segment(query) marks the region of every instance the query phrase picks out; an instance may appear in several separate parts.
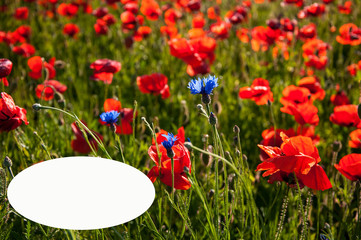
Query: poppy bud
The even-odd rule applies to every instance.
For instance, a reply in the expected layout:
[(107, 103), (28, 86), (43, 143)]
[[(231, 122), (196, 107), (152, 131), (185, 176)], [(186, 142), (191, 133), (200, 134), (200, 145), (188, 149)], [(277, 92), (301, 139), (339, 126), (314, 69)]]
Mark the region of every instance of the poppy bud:
[(39, 111), (41, 109), (41, 105), (42, 104), (36, 103), (35, 104), (34, 103), (32, 107), (34, 111)]
[(60, 60), (56, 60), (54, 64), (54, 67), (60, 69), (61, 69), (65, 68), (66, 64), (64, 61)]
[(209, 200), (210, 199), (214, 196), (215, 192), (215, 190), (214, 189), (210, 189), (210, 190), (207, 195), (209, 196), (207, 196)]
[(203, 106), (200, 104), (198, 104), (197, 107), (201, 112), (203, 110)]
[(188, 176), (189, 172), (189, 168), (186, 166), (184, 166), (183, 170)]
[(272, 105), (272, 103), (268, 98), (267, 103), (267, 105), (270, 106)]
[(192, 146), (193, 146), (191, 142), (190, 141), (186, 141), (185, 140), (184, 145), (188, 150), (190, 153), (192, 150)]
[(333, 153), (334, 152), (338, 153), (342, 148), (342, 145), (340, 141), (335, 141), (332, 145), (333, 149)]
[(233, 128), (233, 132), (237, 134), (240, 132), (240, 129), (236, 124)]
[(215, 115), (214, 116), (213, 112), (211, 112), (209, 118), (209, 123), (213, 126), (215, 126), (217, 123), (217, 119)]
[(2, 164), (3, 168), (8, 168), (12, 167), (12, 160), (7, 156), (6, 156)]

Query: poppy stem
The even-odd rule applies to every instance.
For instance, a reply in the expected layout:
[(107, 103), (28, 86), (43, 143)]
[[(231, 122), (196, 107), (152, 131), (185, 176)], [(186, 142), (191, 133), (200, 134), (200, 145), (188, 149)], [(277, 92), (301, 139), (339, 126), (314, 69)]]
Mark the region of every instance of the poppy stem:
[(108, 159), (112, 159), (111, 157), (105, 148), (105, 147), (101, 140), (95, 135), (93, 133), (85, 124), (83, 124), (77, 116), (78, 115), (73, 114), (61, 109), (53, 107), (47, 106), (43, 106), (39, 104), (35, 104), (34, 103), (33, 108), (37, 111), (41, 109), (53, 110), (61, 112), (67, 115), (76, 120), (77, 123), (87, 132), (91, 135), (93, 139), (97, 142), (99, 146), (103, 151)]
[(120, 137), (117, 133), (114, 132), (116, 140), (118, 144), (118, 146), (121, 156), (123, 163), (126, 163), (124, 156), (122, 147), (122, 143)]
[[(297, 189), (299, 194), (299, 205), (300, 211), (302, 215), (301, 217), (302, 217), (303, 224), (304, 224), (306, 220), (305, 213), (303, 207), (302, 200), (302, 196), (300, 187), (297, 176), (295, 172), (293, 172), (294, 174), (295, 180), (297, 185)], [(316, 239), (318, 239), (317, 237)], [(318, 230), (317, 231), (318, 233)]]
[(273, 110), (272, 106), (272, 102), (268, 100), (268, 104), (270, 111), (271, 121), (273, 125), (274, 135), (274, 143), (276, 143), (277, 128), (275, 119)]
[(283, 225), (287, 211), (289, 198), (288, 199), (289, 192), (289, 188), (287, 188), (286, 194), (285, 194), (281, 208), (281, 211), (279, 221), (277, 226), (277, 230), (275, 236), (275, 240), (278, 240), (280, 237), (283, 229)]
[[(215, 162), (215, 194), (214, 198), (215, 202), (215, 209), (216, 227), (217, 237), (219, 237), (220, 226), (219, 217), (219, 205), (218, 201), (219, 193), (219, 173), (218, 160), (216, 157)], [(214, 125), (212, 125), (212, 130), (213, 140), (215, 147), (216, 153), (219, 153), (219, 149), (218, 142), (216, 136), (216, 126)], [(207, 111), (209, 117), (211, 113), (211, 112), (209, 104), (206, 104), (206, 107)]]

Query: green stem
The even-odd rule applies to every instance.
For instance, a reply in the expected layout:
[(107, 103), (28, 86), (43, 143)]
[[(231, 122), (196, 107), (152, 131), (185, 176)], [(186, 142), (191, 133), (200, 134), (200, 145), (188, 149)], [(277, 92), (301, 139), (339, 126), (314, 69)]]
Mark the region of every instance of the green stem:
[(126, 163), (125, 158), (123, 152), (122, 145), (120, 137), (117, 133), (114, 133), (115, 135), (116, 140), (118, 144), (118, 146), (121, 156), (123, 163)]
[[(304, 209), (303, 210), (302, 197), (301, 190), (299, 184), (297, 176), (295, 172), (293, 172), (294, 174), (295, 180), (296, 182), (299, 195), (299, 204), (300, 210), (302, 214), (302, 218), (304, 224), (306, 220)], [(316, 239), (318, 239), (317, 237)]]
[(87, 126), (85, 126), (75, 114), (72, 114), (68, 112), (58, 108), (47, 106), (40, 106), (40, 109), (45, 109), (58, 111), (63, 113), (69, 116), (77, 121), (79, 125), (83, 128), (93, 137), (105, 154), (106, 154), (107, 158), (112, 159), (111, 157), (105, 148), (104, 144), (101, 141), (96, 135), (94, 135), (92, 131), (87, 128)]

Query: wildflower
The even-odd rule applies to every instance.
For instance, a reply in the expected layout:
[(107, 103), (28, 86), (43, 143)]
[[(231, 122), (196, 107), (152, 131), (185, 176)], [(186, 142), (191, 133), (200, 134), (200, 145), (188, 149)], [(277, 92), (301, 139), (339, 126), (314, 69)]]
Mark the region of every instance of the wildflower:
[(70, 18), (77, 14), (78, 10), (78, 6), (74, 5), (76, 4), (68, 3), (70, 4), (64, 3), (62, 3), (58, 6), (57, 11), (60, 15), (69, 17)]
[(94, 69), (93, 75), (90, 78), (93, 80), (98, 81), (102, 81), (106, 84), (111, 84), (113, 78), (113, 74), (114, 74), (121, 70), (121, 63), (113, 60), (105, 59), (98, 59), (90, 65), (90, 69)]
[(189, 174), (191, 171), (191, 164), (189, 152), (188, 150), (181, 141), (179, 141), (178, 137), (172, 134), (168, 133), (166, 134), (161, 134), (157, 139), (157, 143), (160, 138), (164, 139), (159, 147), (159, 151), (161, 155), (160, 161), (158, 155), (157, 148), (154, 144), (149, 148), (148, 153), (150, 157), (156, 165), (149, 171), (148, 176), (152, 182), (156, 182), (155, 181), (158, 176), (162, 182), (168, 186), (172, 186), (172, 160), (170, 156), (168, 156), (168, 151), (165, 146), (172, 150), (173, 154), (174, 170), (173, 168), (174, 176), (174, 189), (186, 190), (190, 188), (191, 184), (187, 177), (187, 173), (183, 170), (186, 168), (189, 169)]
[(239, 93), (239, 97), (243, 99), (250, 99), (254, 101), (258, 105), (263, 105), (267, 104), (268, 101), (273, 102), (273, 94), (270, 89), (268, 80), (261, 78), (255, 78), (253, 82), (251, 86), (252, 87), (244, 87), (240, 88)]
[(281, 147), (270, 147), (261, 145), (257, 145), (268, 154), (270, 158), (267, 159), (257, 166), (257, 171), (267, 170), (263, 173), (263, 177), (270, 176), (269, 181), (271, 184), (275, 181), (284, 181), (291, 187), (297, 187), (294, 176), (295, 174), (300, 187), (306, 186), (315, 190), (325, 190), (331, 188), (332, 186), (322, 167), (317, 164), (321, 161), (317, 149), (313, 144), (311, 138), (302, 136), (298, 136), (289, 138), (281, 131), (281, 137), (283, 141)]
[(113, 110), (108, 112), (104, 112), (100, 115), (100, 119), (107, 124), (113, 124), (117, 123), (119, 115), (120, 115), (120, 113), (116, 111)]
[(361, 180), (361, 154), (357, 154), (353, 153), (355, 154), (350, 154), (345, 156), (340, 160), (339, 164), (334, 165), (337, 170), (343, 175), (350, 180), (353, 181)]
[(0, 132), (8, 132), (15, 129), (21, 125), (23, 123), (27, 125), (28, 125), (28, 122), (26, 116), (26, 110), (15, 105), (14, 101), (11, 96), (4, 92), (1, 93), (0, 106)]
[(44, 81), (43, 84), (39, 84), (36, 88), (36, 96), (40, 99), (42, 99), (46, 101), (52, 100), (54, 98), (55, 92), (62, 93), (63, 93), (67, 90), (67, 86), (63, 84), (56, 80), (46, 80), (48, 81)]
[[(115, 99), (107, 99), (104, 103), (104, 111), (107, 112), (116, 111), (114, 112), (119, 113), (120, 119), (120, 125), (119, 125), (115, 123), (111, 125), (116, 127), (116, 133), (119, 134), (126, 134), (124, 135), (132, 134), (133, 130), (131, 123), (133, 120), (133, 109), (127, 108), (122, 108), (121, 106), (121, 102)], [(108, 123), (102, 119), (100, 119), (100, 123), (104, 125)]]
[(189, 82), (188, 87), (191, 90), (191, 94), (195, 95), (196, 94), (202, 94), (202, 102), (205, 104), (209, 104), (211, 100), (209, 95), (212, 94), (213, 89), (218, 86), (217, 80), (219, 79), (214, 76), (203, 77), (202, 79), (198, 78), (198, 80), (191, 80), (191, 82)]
[[(87, 154), (92, 151), (91, 150), (91, 149), (84, 137), (83, 133), (75, 122), (74, 121), (71, 125), (72, 130), (76, 138), (71, 141), (71, 146), (73, 150), (73, 151), (78, 152), (83, 154)], [(96, 150), (97, 150), (98, 146), (97, 141), (87, 132), (86, 132), (88, 140), (92, 147)], [(91, 132), (101, 140), (103, 140), (103, 136), (98, 133), (93, 131)], [(82, 122), (86, 127), (87, 125), (83, 120)]]
[(357, 129), (353, 131), (350, 134), (350, 138), (349, 143), (348, 143), (351, 148), (361, 148), (361, 129)]
[(167, 139), (165, 140), (161, 143), (163, 147), (167, 150), (167, 155), (169, 158), (173, 158), (174, 157), (174, 153), (172, 149), (172, 148), (174, 144), (177, 139), (177, 137), (176, 137), (171, 133), (166, 134), (168, 135), (163, 134), (161, 135)]
[(142, 93), (151, 93), (154, 95), (161, 95), (163, 99), (167, 98), (170, 96), (169, 87), (167, 83), (168, 82), (168, 78), (164, 75), (159, 73), (153, 73), (155, 74), (148, 75), (138, 76), (136, 80), (139, 88)]
[(48, 73), (48, 79), (53, 79), (56, 75), (56, 71), (54, 67), (56, 58), (54, 57), (49, 60), (49, 63), (45, 61), (39, 56), (35, 56), (28, 59), (27, 63), (31, 71), (28, 74), (30, 77), (34, 79), (38, 79), (42, 77), (42, 71), (44, 67), (47, 71)]
[(26, 20), (28, 18), (29, 12), (28, 8), (26, 7), (20, 7), (15, 9), (14, 18), (18, 20)]
[(0, 82), (2, 81), (5, 87), (9, 85), (8, 81), (6, 77), (11, 73), (12, 67), (13, 65), (11, 61), (7, 59), (0, 59)]
[(351, 104), (347, 105), (335, 106), (334, 111), (330, 117), (330, 121), (334, 123), (342, 126), (353, 127), (361, 128), (361, 122), (357, 112), (357, 105), (353, 105)]
[(76, 38), (79, 31), (79, 27), (75, 24), (71, 23), (67, 23), (67, 25), (66, 23), (63, 29), (63, 34), (67, 35), (73, 38)]
[(348, 97), (345, 92), (346, 91), (341, 90), (338, 84), (337, 83), (336, 89), (337, 93), (332, 95), (330, 98), (330, 102), (331, 101), (333, 105), (338, 106), (345, 105), (349, 105), (350, 103), (350, 101)]
[(17, 54), (27, 58), (28, 57), (32, 56), (35, 52), (35, 49), (33, 45), (26, 43), (24, 43), (19, 46), (17, 46), (13, 47), (12, 51)]
[(312, 99), (316, 99), (323, 100), (325, 96), (325, 91), (322, 89), (319, 78), (315, 76), (308, 76), (310, 77), (305, 77), (300, 80), (299, 79), (298, 85), (299, 87), (303, 87), (308, 89), (309, 90), (312, 97)]
[(340, 35), (336, 36), (336, 41), (344, 45), (351, 45), (353, 46), (361, 44), (361, 28), (358, 28), (357, 25), (356, 25), (352, 23), (348, 23), (343, 25), (342, 25), (339, 30)]

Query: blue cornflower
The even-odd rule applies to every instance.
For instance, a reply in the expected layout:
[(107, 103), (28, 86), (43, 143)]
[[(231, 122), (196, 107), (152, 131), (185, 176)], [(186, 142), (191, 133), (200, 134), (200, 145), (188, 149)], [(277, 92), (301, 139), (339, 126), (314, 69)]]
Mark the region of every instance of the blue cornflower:
[(203, 79), (198, 78), (198, 80), (193, 79), (190, 83), (189, 81), (188, 87), (191, 91), (191, 94), (207, 94), (207, 95), (211, 94), (214, 88), (219, 86), (218, 85), (217, 81), (219, 79), (214, 76), (210, 76), (202, 78)]
[(172, 133), (168, 133), (167, 135), (163, 134), (161, 135), (164, 136), (167, 140), (162, 141), (162, 145), (168, 150), (172, 150), (171, 149), (175, 142), (178, 138), (178, 137), (173, 135)]
[(101, 120), (106, 123), (109, 124), (113, 124), (117, 122), (118, 120), (118, 118), (120, 114), (119, 112), (113, 110), (108, 112), (103, 112), (100, 116)]

